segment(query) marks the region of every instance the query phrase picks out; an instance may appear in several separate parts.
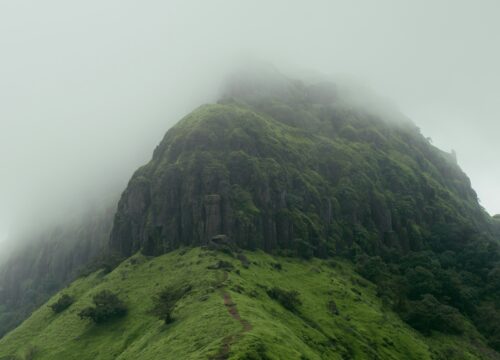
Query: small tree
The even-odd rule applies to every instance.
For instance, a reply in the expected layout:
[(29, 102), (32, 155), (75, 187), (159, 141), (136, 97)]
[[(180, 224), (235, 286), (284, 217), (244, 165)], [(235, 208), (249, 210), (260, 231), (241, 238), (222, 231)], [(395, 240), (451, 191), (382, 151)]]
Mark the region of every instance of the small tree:
[(64, 294), (59, 298), (57, 302), (54, 303), (49, 306), (53, 311), (55, 314), (60, 313), (68, 308), (74, 303), (74, 298), (67, 294)]
[(171, 286), (164, 289), (160, 293), (153, 297), (153, 306), (152, 313), (167, 324), (172, 323), (174, 320), (172, 314), (176, 304), (183, 296), (191, 290), (191, 285), (180, 286), (182, 287), (175, 286)]
[(86, 308), (82, 310), (79, 314), (81, 319), (90, 319), (96, 323), (101, 323), (114, 318), (120, 317), (126, 315), (127, 311), (126, 305), (119, 299), (117, 295), (108, 290), (103, 290), (94, 296), (93, 299), (95, 306)]
[(269, 297), (279, 302), (282, 306), (291, 311), (297, 311), (298, 306), (302, 304), (299, 298), (298, 299), (299, 293), (294, 290), (289, 291), (276, 287), (272, 288), (267, 290), (267, 293)]

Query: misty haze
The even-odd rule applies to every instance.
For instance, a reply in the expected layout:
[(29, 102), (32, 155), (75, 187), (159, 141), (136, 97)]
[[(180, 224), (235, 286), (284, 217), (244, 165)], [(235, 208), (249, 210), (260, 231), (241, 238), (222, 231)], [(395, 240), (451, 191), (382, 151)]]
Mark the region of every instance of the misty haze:
[(471, 1), (227, 1), (23, 1), (8, 0), (0, 3), (0, 359), (500, 359), (500, 168), (496, 166), (500, 147), (500, 86), (500, 3), (492, 0)]

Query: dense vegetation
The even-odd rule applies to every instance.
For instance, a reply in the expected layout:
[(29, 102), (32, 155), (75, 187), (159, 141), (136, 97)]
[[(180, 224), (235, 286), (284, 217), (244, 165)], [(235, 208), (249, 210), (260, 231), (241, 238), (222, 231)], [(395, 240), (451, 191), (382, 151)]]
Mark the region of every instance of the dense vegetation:
[[(76, 281), (62, 292), (75, 297), (75, 302), (66, 310), (56, 315), (48, 306), (43, 306), (19, 327), (0, 340), (0, 359), (10, 356), (17, 360), (23, 359), (28, 352), (35, 353), (35, 360), (49, 360), (204, 359), (288, 359), (292, 360), (349, 359), (416, 359), (420, 360), (495, 359), (495, 354), (488, 349), (482, 337), (466, 319), (462, 336), (433, 332), (431, 336), (424, 336), (401, 321), (376, 295), (376, 286), (356, 274), (351, 263), (341, 258), (326, 260), (275, 257), (261, 252), (244, 252), (237, 257), (196, 248), (187, 251), (183, 249), (151, 259), (137, 254), (107, 275), (100, 271)], [(93, 298), (104, 290), (117, 294), (129, 309), (125, 316), (98, 324), (80, 319), (78, 313), (83, 309), (93, 305)], [(153, 297), (167, 289), (178, 289), (180, 283), (191, 284), (190, 290), (177, 300), (172, 315), (176, 320), (168, 325), (151, 312), (155, 302)], [(268, 295), (268, 291), (277, 286), (286, 293), (296, 292), (300, 301), (293, 312)], [(218, 262), (230, 263), (233, 270), (215, 269)], [(57, 294), (52, 301), (61, 297)]]
[(433, 249), (417, 252), (411, 252), (401, 257), (371, 257), (364, 255), (356, 257), (357, 268), (360, 274), (377, 283), (379, 296), (383, 298), (413, 326), (425, 333), (435, 330), (459, 334), (463, 328), (464, 317), (468, 317), (487, 337), (491, 346), (500, 351), (500, 332), (496, 331), (498, 328), (500, 297), (498, 274), (499, 276), (498, 243), (480, 238), (468, 239), (469, 243), (465, 246), (460, 245), (467, 233), (457, 231), (453, 239), (453, 228), (451, 227), (442, 233), (440, 240), (450, 241), (445, 250)]

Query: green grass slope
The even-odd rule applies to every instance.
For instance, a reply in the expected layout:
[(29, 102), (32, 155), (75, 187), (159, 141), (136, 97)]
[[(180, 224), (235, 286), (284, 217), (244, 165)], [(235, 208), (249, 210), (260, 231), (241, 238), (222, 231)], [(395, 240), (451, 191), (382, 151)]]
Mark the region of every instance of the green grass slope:
[[(47, 305), (43, 306), (20, 326), (0, 340), (0, 359), (101, 360), (108, 359), (378, 359), (491, 359), (496, 355), (488, 353), (481, 336), (470, 327), (462, 337), (437, 334), (425, 337), (409, 327), (385, 307), (376, 296), (374, 285), (360, 277), (353, 270), (351, 264), (343, 260), (304, 260), (276, 257), (260, 252), (244, 252), (238, 259), (229, 255), (199, 248), (179, 250), (154, 258), (136, 255), (125, 261), (111, 273), (98, 272), (76, 281), (51, 299), (50, 304), (57, 300), (61, 294), (70, 294), (76, 301), (61, 314), (54, 314)], [(96, 325), (77, 316), (78, 312), (91, 303), (92, 296), (104, 288), (116, 292), (130, 309), (125, 317), (103, 324)], [(151, 314), (153, 296), (166, 287), (174, 284), (189, 284), (193, 287), (177, 304), (173, 313), (175, 321), (168, 326)], [(267, 290), (273, 287), (298, 291), (300, 303), (296, 311), (290, 311), (269, 296)], [(211, 269), (220, 261), (232, 263), (233, 269)], [(332, 300), (336, 305), (339, 314), (332, 312)]]

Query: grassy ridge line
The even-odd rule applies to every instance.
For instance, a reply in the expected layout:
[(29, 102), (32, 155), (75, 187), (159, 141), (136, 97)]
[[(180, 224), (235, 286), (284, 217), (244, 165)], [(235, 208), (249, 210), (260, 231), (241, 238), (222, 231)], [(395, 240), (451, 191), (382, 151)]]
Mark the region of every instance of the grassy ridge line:
[[(74, 296), (77, 300), (68, 310), (56, 316), (46, 305), (39, 309), (24, 323), (0, 341), (0, 359), (13, 356), (17, 359), (45, 359), (57, 360), (158, 359), (209, 359), (219, 354), (226, 338), (235, 337), (224, 357), (231, 359), (445, 359), (488, 359), (480, 354), (481, 338), (472, 331), (464, 337), (436, 335), (427, 339), (411, 329), (394, 314), (386, 309), (375, 295), (374, 286), (354, 273), (350, 264), (343, 261), (301, 260), (275, 257), (259, 252), (244, 252), (250, 263), (247, 269), (233, 257), (196, 248), (189, 250), (180, 250), (152, 259), (137, 255), (124, 262), (110, 274), (97, 273), (76, 281), (63, 291)], [(91, 302), (92, 295), (103, 289), (115, 291), (126, 303), (130, 311), (125, 318), (97, 326), (78, 318), (77, 313)], [(152, 296), (165, 287), (179, 282), (192, 284), (192, 291), (179, 302), (174, 312), (175, 322), (167, 326), (150, 314)], [(299, 291), (302, 304), (296, 313), (290, 312), (267, 295), (266, 289), (273, 286)], [(233, 263), (234, 269), (230, 271), (221, 288), (220, 270), (207, 269), (220, 260)], [(243, 324), (230, 313), (232, 306), (224, 306), (224, 297), (231, 299), (230, 304), (237, 304), (237, 315), (252, 325), (246, 332)], [(333, 315), (328, 310), (328, 302), (335, 300), (340, 315)], [(58, 299), (58, 294), (49, 303)], [(225, 296), (221, 298), (220, 288)]]

